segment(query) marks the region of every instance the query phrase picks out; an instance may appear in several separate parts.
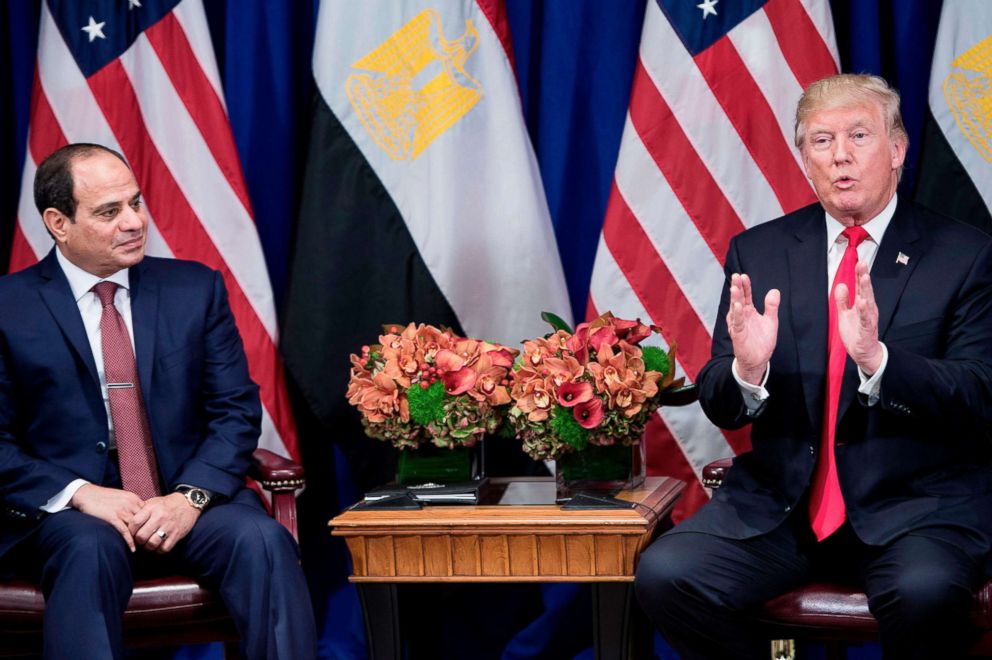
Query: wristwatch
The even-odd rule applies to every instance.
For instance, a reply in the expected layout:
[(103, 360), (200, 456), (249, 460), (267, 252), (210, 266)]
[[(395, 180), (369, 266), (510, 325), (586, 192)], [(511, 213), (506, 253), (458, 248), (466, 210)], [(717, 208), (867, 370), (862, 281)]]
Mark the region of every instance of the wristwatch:
[(201, 511), (205, 509), (209, 504), (212, 498), (212, 494), (207, 490), (190, 485), (180, 484), (173, 491), (183, 495), (191, 506)]

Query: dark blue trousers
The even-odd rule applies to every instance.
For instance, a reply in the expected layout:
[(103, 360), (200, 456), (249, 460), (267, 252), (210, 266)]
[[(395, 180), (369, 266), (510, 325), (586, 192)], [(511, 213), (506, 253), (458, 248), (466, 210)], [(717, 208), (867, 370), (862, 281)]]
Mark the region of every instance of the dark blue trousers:
[(822, 543), (817, 543), (807, 528), (793, 521), (768, 534), (739, 541), (702, 533), (674, 531), (661, 537), (640, 556), (635, 581), (636, 596), (645, 612), (682, 659), (769, 659), (769, 638), (754, 619), (755, 609), (775, 596), (807, 582), (822, 580), (862, 585), (868, 596), (870, 610), (879, 622), (881, 643), (885, 658), (912, 659), (959, 658), (978, 635), (968, 619), (974, 593), (985, 578), (983, 557), (965, 533), (948, 528), (930, 529), (907, 534), (884, 546), (869, 546), (861, 542), (847, 524)]
[(132, 555), (116, 530), (101, 520), (75, 510), (67, 510), (45, 517), (19, 556), (32, 558), (46, 598), (44, 626), (44, 658), (119, 658), (123, 656), (121, 618), (131, 594), (134, 576), (149, 571), (162, 574), (179, 572), (196, 577), (217, 589), (233, 618), (241, 638), (241, 651), (245, 658), (303, 660), (315, 657), (315, 629), (307, 585), (300, 569), (296, 544), (286, 529), (267, 515), (254, 492), (243, 489), (230, 501), (209, 507), (201, 516), (190, 533), (168, 555), (158, 556), (140, 549)]

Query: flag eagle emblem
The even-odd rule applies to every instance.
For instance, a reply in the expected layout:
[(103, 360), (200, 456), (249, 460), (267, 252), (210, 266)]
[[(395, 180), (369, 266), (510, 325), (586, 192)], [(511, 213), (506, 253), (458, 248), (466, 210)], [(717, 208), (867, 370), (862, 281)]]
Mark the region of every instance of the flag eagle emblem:
[(466, 71), (465, 65), (477, 48), (479, 41), (478, 32), (470, 19), (465, 21), (465, 32), (457, 39), (449, 40), (444, 37), (438, 11), (426, 8), (373, 50), (351, 65), (362, 72), (349, 75), (345, 84), (350, 103), (375, 142), (394, 160), (414, 159), (438, 137), (465, 115), (483, 97), (482, 84)]
[(959, 128), (986, 161), (992, 162), (992, 147), (989, 142), (992, 137), (992, 36), (989, 36), (970, 48), (952, 62), (953, 69), (944, 81), (944, 93)]

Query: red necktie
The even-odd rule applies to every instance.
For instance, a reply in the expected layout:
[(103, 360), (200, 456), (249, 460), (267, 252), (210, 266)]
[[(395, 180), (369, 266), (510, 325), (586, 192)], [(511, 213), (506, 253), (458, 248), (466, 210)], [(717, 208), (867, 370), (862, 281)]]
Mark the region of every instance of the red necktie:
[(161, 494), (158, 482), (156, 461), (138, 376), (135, 359), (125, 322), (114, 305), (114, 296), (118, 286), (115, 282), (103, 281), (94, 286), (93, 290), (100, 300), (103, 308), (100, 327), (104, 366), (117, 449), (121, 480), (124, 489), (134, 493), (145, 500)]
[(847, 355), (839, 334), (837, 313), (834, 295), (838, 284), (843, 283), (847, 285), (849, 303), (853, 303), (855, 294), (855, 267), (858, 260), (857, 248), (869, 235), (861, 226), (846, 228), (842, 233), (847, 239), (847, 246), (835, 276), (828, 303), (828, 351), (827, 392), (819, 458), (815, 467), (809, 505), (809, 514), (812, 528), (818, 539), (823, 540), (837, 530), (844, 522), (846, 515), (845, 505), (839, 484), (835, 459), (835, 437), (839, 398)]

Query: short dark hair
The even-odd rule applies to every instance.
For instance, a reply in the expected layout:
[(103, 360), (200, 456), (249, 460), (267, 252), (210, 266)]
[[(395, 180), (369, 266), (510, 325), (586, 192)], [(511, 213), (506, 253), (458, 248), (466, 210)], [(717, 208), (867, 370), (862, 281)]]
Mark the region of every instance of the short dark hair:
[(73, 194), (74, 186), (71, 169), (73, 159), (88, 157), (98, 152), (110, 153), (127, 165), (126, 161), (120, 153), (101, 145), (89, 143), (75, 143), (61, 147), (46, 157), (37, 169), (34, 181), (34, 197), (36, 206), (40, 214), (44, 214), (45, 209), (53, 207), (73, 221), (78, 203)]

